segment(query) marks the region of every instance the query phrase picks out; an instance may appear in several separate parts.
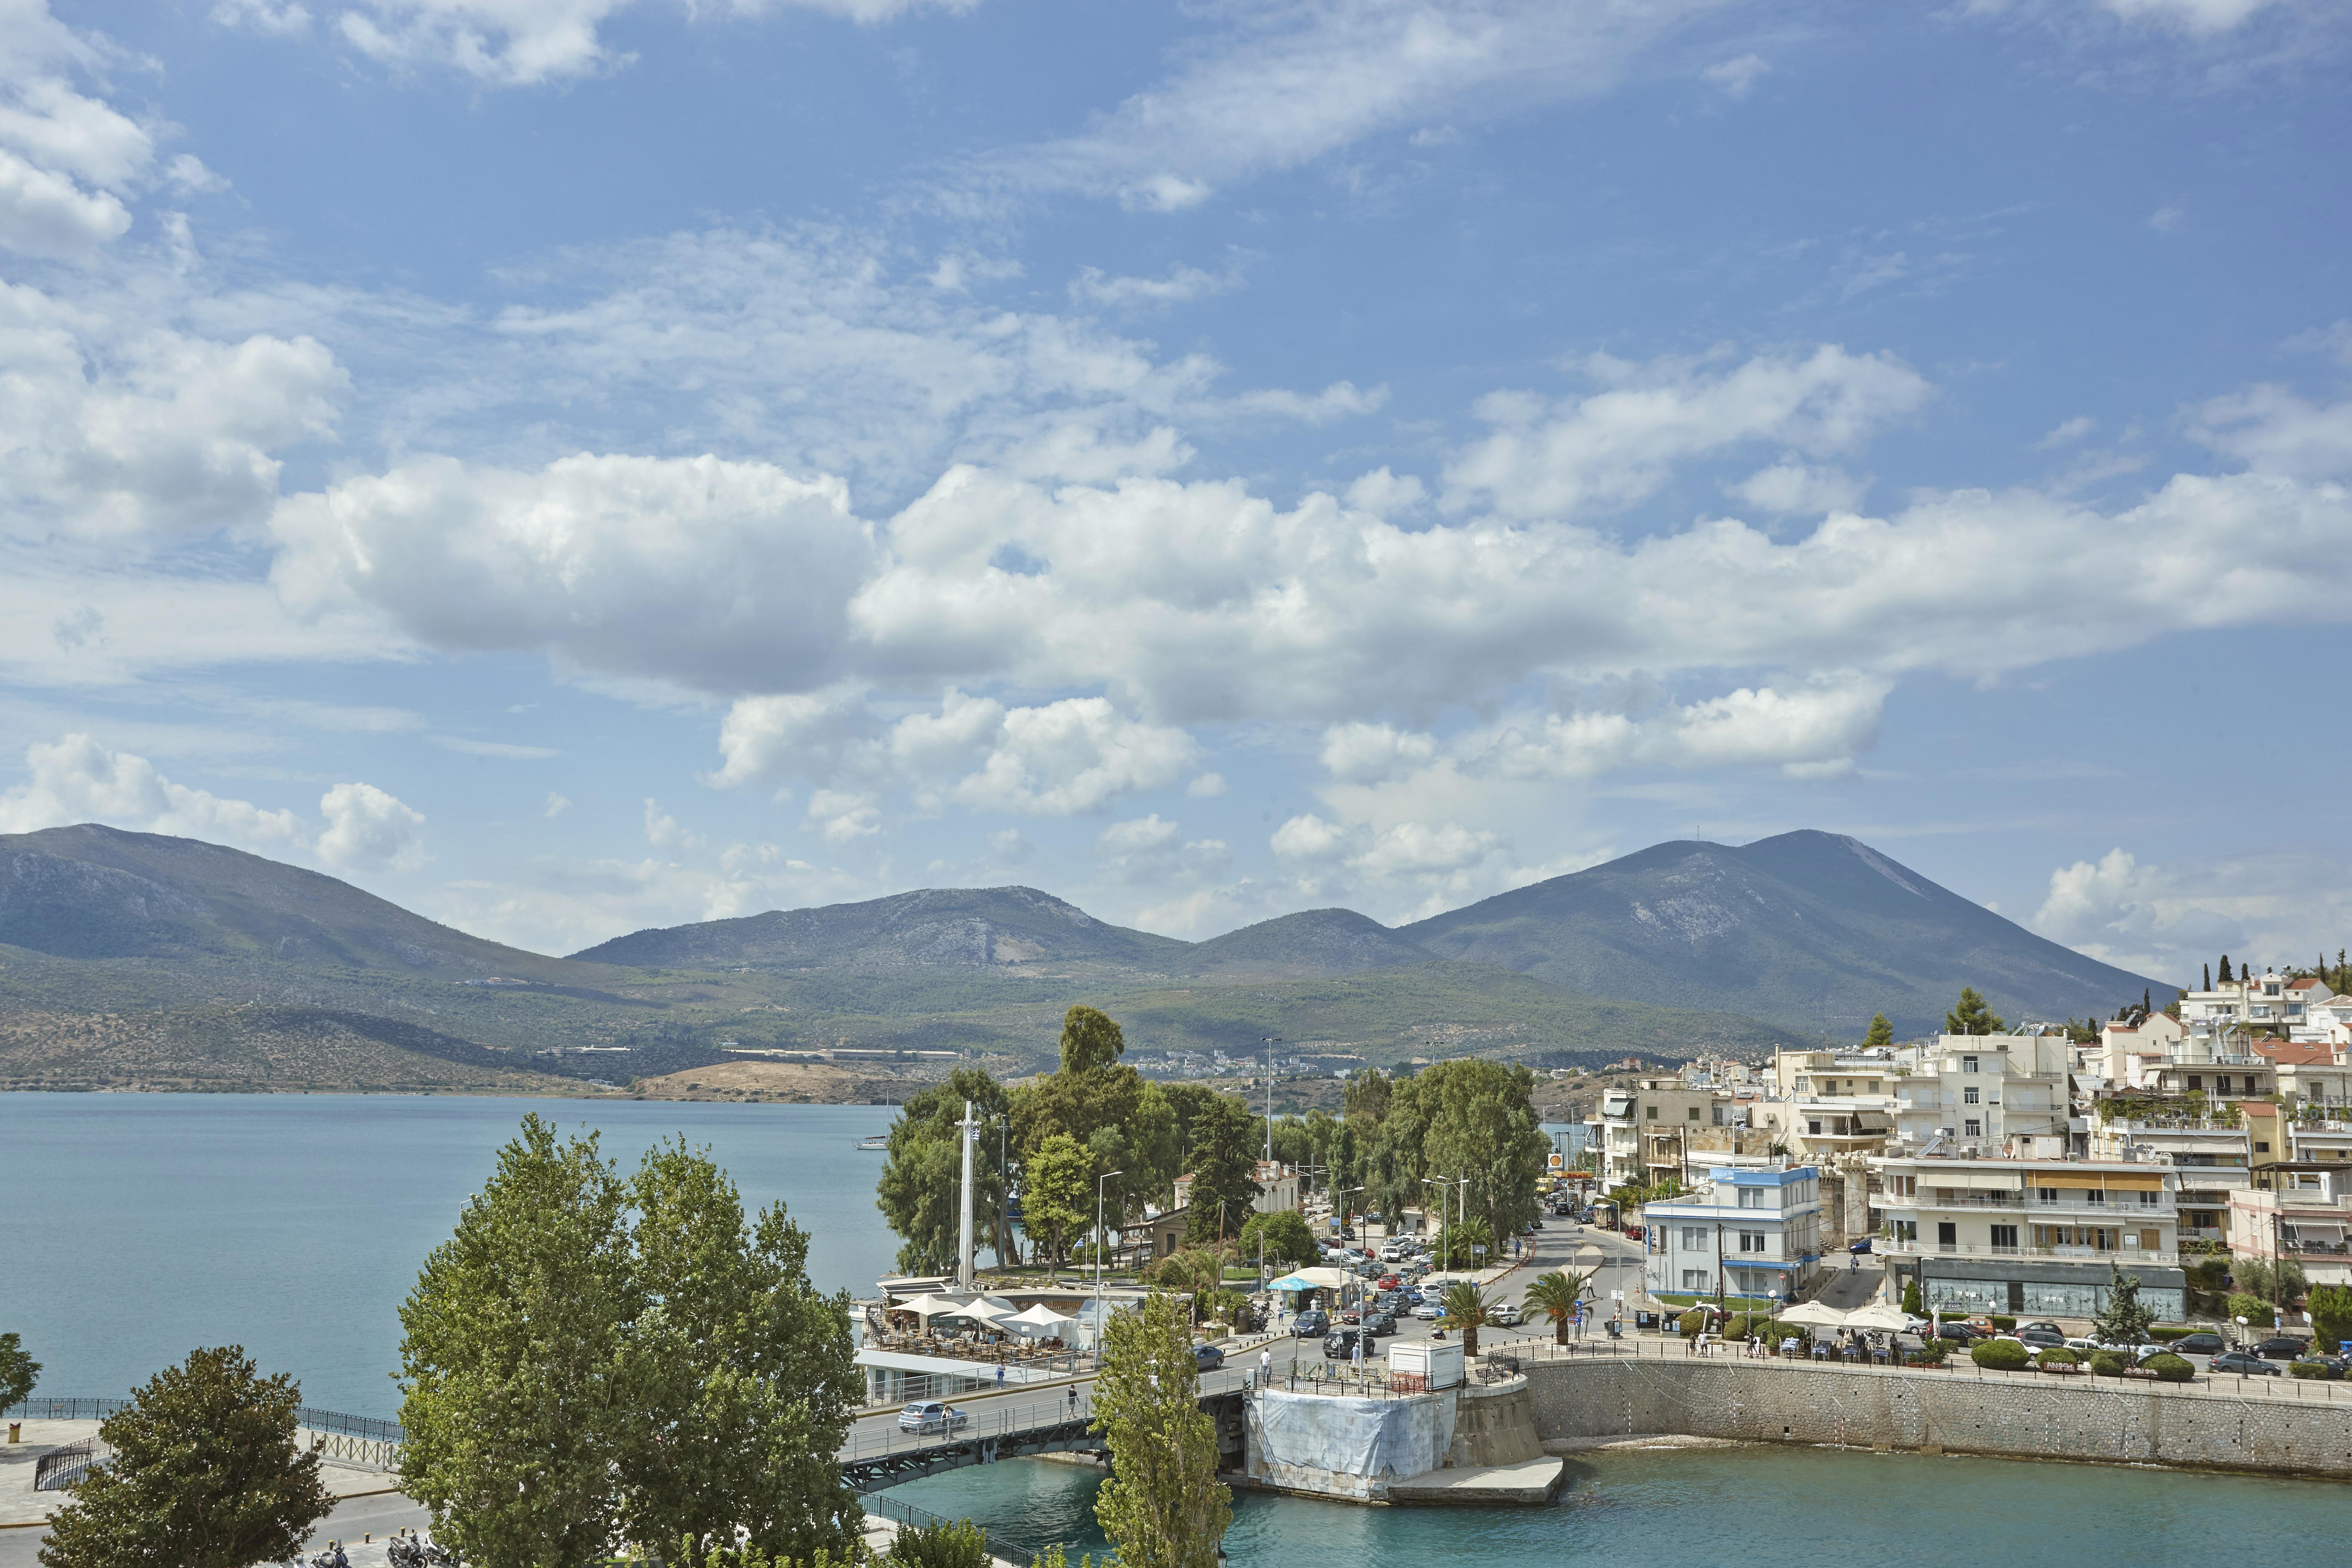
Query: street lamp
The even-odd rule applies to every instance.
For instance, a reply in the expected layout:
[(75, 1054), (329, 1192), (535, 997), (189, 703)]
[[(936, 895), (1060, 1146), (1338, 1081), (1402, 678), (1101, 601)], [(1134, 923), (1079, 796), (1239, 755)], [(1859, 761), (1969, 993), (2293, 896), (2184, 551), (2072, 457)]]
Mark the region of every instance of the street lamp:
[[(1459, 1218), (1466, 1218), (1466, 1188), (1471, 1179), (1466, 1176), (1456, 1180), (1442, 1178), (1423, 1178), (1424, 1185), (1432, 1185), (1443, 1187), (1458, 1185), (1461, 1189), (1461, 1202), (1459, 1207)], [(1449, 1227), (1443, 1233), (1442, 1269), (1450, 1274), (1450, 1256), (1451, 1230)], [(1441, 1198), (1439, 1217), (1443, 1224), (1443, 1203)]]
[(1104, 1185), (1111, 1177), (1123, 1175), (1123, 1171), (1115, 1170), (1099, 1175), (1097, 1180), (1097, 1228), (1095, 1241), (1095, 1304), (1097, 1309), (1094, 1324), (1097, 1340), (1096, 1353), (1099, 1362), (1103, 1323), (1101, 1305), (1102, 1279), (1103, 1224), (1102, 1217)]

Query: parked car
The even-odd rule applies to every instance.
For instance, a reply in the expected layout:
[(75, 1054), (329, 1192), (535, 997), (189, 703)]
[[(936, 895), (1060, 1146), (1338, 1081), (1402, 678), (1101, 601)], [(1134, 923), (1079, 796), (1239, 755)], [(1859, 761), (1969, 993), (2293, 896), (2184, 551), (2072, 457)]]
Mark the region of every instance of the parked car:
[(2253, 1347), (2254, 1354), (2266, 1359), (2291, 1361), (2303, 1358), (2309, 1346), (2309, 1341), (2284, 1335), (2275, 1335), (2263, 1340)]
[(2098, 1342), (2086, 1336), (2067, 1336), (2063, 1342), (2063, 1347), (2085, 1355), (2101, 1348)]
[(2200, 1331), (2188, 1334), (2174, 1342), (2172, 1347), (2178, 1354), (2216, 1354), (2227, 1348), (2225, 1343), (2218, 1333)]
[(2283, 1375), (2281, 1368), (2274, 1363), (2242, 1350), (2226, 1350), (2211, 1357), (2210, 1370), (2218, 1374), (2235, 1374), (2241, 1375)]
[(1392, 1312), (1381, 1309), (1365, 1314), (1361, 1326), (1365, 1332), (1376, 1337), (1391, 1336), (1397, 1333), (1397, 1322)]
[(1873, 1239), (1865, 1237), (1850, 1243), (1848, 1249), (1849, 1253), (1857, 1255), (1873, 1253)]
[(1401, 1282), (1400, 1276), (1391, 1272), (1381, 1275), (1375, 1281), (1376, 1288), (1383, 1291), (1396, 1289)]
[(1342, 1310), (1339, 1315), (1339, 1322), (1348, 1324), (1354, 1324), (1360, 1322), (1361, 1311), (1360, 1307), (1351, 1306)]
[(1972, 1344), (1979, 1340), (1989, 1336), (1966, 1322), (1958, 1322), (1938, 1323), (1936, 1330), (1937, 1335), (1965, 1345)]
[(1328, 1315), (1320, 1309), (1311, 1309), (1298, 1314), (1293, 1321), (1292, 1330), (1295, 1338), (1318, 1337), (1329, 1332), (1330, 1324)]
[(1491, 1309), (1487, 1320), (1490, 1324), (1505, 1327), (1519, 1326), (1522, 1321), (1521, 1308), (1517, 1303), (1504, 1302)]
[(1207, 1372), (1222, 1369), (1226, 1355), (1221, 1347), (1203, 1343), (1193, 1346), (1197, 1372)]
[(1322, 1344), (1326, 1359), (1341, 1360), (1352, 1358), (1355, 1345), (1361, 1340), (1367, 1358), (1379, 1354), (1378, 1339), (1359, 1328), (1342, 1328), (1327, 1334)]
[(2057, 1323), (2046, 1320), (2022, 1324), (2018, 1332), (2021, 1333), (2028, 1332), (2039, 1332), (2059, 1335), (2063, 1342), (2065, 1331)]
[(898, 1421), (900, 1429), (919, 1434), (929, 1431), (951, 1433), (968, 1424), (969, 1414), (943, 1402), (928, 1401), (907, 1404), (901, 1410)]
[(2037, 1325), (2020, 1330), (2014, 1337), (2032, 1349), (2063, 1348), (2066, 1337), (2061, 1333)]
[(1444, 1316), (1444, 1310), (1441, 1303), (1433, 1298), (1425, 1299), (1416, 1305), (1412, 1314), (1416, 1321), (1433, 1322)]

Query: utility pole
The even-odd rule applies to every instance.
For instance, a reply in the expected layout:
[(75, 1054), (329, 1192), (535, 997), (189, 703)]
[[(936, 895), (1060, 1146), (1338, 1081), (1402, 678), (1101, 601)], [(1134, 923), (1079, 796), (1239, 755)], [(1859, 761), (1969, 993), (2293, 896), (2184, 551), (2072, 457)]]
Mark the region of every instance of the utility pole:
[(958, 1284), (961, 1290), (968, 1291), (973, 1289), (975, 1152), (976, 1134), (981, 1124), (974, 1119), (972, 1101), (966, 1100), (964, 1118), (958, 1124), (961, 1132), (961, 1213)]
[(1110, 1171), (1097, 1176), (1097, 1227), (1094, 1249), (1095, 1275), (1095, 1312), (1096, 1353), (1099, 1364), (1103, 1330), (1101, 1304), (1103, 1235), (1103, 1200), (1104, 1184), (1113, 1176), (1123, 1175), (1123, 1171)]
[(1283, 1042), (1280, 1037), (1263, 1037), (1262, 1043), (1267, 1047), (1267, 1061), (1265, 1159), (1269, 1165), (1274, 1159), (1273, 1142), (1273, 1099), (1276, 1061), (1275, 1048)]

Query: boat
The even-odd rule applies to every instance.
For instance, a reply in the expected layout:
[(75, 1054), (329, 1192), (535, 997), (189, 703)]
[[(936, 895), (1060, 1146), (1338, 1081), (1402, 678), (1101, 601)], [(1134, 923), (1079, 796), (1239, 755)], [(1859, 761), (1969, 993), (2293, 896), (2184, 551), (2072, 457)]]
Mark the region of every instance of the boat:
[(877, 1134), (868, 1135), (856, 1141), (854, 1146), (857, 1150), (863, 1152), (887, 1152), (888, 1145), (887, 1134)]

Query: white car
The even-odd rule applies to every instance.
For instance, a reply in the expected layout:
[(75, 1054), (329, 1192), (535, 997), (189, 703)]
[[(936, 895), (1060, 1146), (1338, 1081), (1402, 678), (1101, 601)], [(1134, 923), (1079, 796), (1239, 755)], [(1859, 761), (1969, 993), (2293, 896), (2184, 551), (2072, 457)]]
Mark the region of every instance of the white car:
[(1488, 1316), (1488, 1322), (1495, 1325), (1507, 1327), (1518, 1326), (1523, 1322), (1520, 1305), (1506, 1302), (1493, 1308)]
[(936, 1430), (947, 1435), (968, 1424), (970, 1419), (968, 1414), (942, 1402), (909, 1403), (902, 1408), (898, 1423), (900, 1429), (919, 1433)]
[(1433, 1322), (1444, 1316), (1446, 1312), (1441, 1302), (1432, 1299), (1423, 1301), (1413, 1309), (1412, 1317), (1418, 1321)]

